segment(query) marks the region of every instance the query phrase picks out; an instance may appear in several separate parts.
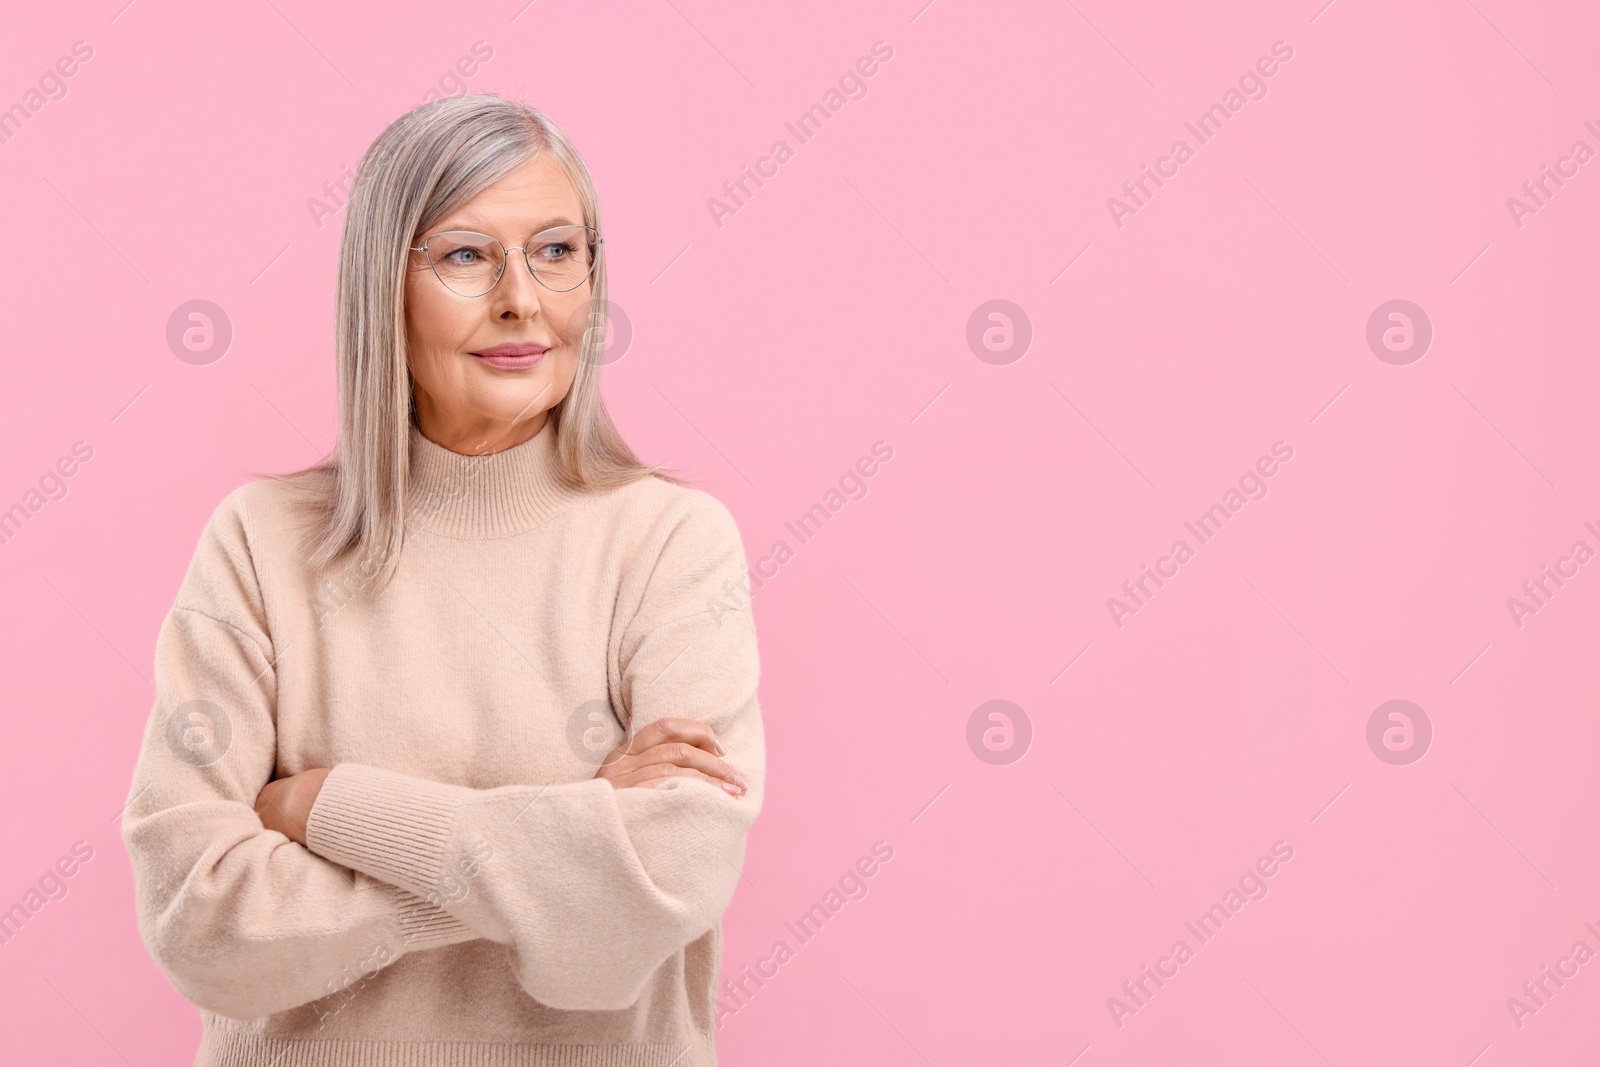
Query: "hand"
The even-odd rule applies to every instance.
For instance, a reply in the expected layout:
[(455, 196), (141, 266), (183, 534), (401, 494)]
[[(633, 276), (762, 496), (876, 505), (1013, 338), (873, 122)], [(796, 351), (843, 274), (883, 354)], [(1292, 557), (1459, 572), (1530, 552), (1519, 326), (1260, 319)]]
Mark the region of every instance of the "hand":
[(278, 831), (301, 845), (306, 844), (306, 827), (312, 808), (330, 769), (316, 768), (269, 782), (259, 795), (254, 808), (265, 828)]
[(743, 795), (748, 785), (732, 766), (718, 758), (724, 750), (709, 726), (697, 720), (681, 718), (664, 718), (650, 723), (607, 755), (595, 777), (609, 780), (614, 788), (639, 787), (654, 788), (675, 777), (695, 777), (717, 785), (735, 796)]

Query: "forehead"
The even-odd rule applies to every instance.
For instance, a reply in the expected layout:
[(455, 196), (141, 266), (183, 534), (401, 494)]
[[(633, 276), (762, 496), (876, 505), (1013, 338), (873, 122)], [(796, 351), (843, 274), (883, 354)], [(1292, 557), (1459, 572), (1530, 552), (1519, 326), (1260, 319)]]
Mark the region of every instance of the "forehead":
[(563, 169), (546, 155), (541, 155), (513, 170), (445, 218), (434, 229), (469, 228), (498, 237), (509, 234), (516, 238), (555, 225), (584, 223), (582, 205), (575, 185)]

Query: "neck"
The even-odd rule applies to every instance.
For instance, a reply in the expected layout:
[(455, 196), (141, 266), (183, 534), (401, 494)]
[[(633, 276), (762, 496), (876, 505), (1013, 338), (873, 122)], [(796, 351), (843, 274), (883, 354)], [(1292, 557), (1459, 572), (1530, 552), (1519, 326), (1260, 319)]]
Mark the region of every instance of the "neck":
[(430, 440), (414, 422), (410, 426), (408, 476), (406, 486), (407, 525), (465, 540), (505, 536), (532, 528), (579, 498), (582, 491), (567, 486), (559, 465), (556, 424), (547, 416), (537, 431), (524, 441), (486, 454), (463, 454)]
[(469, 456), (490, 455), (521, 444), (539, 434), (550, 421), (549, 410), (541, 411), (532, 417), (510, 422), (498, 421), (467, 423), (454, 423), (438, 418), (429, 404), (417, 407), (415, 421), (424, 438), (452, 452)]

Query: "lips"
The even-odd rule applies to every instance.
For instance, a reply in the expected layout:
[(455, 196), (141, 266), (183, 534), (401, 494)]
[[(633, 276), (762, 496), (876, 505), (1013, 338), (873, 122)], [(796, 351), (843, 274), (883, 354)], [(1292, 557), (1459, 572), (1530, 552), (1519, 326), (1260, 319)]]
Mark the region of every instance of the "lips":
[(536, 366), (543, 358), (548, 349), (546, 345), (523, 343), (510, 343), (499, 345), (470, 354), (482, 362), (498, 369), (526, 369)]

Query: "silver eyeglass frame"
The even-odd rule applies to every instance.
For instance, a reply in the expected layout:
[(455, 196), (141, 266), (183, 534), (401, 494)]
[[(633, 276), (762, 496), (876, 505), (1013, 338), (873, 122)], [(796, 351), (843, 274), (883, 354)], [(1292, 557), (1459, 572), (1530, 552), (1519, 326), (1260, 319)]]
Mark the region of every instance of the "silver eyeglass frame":
[[(504, 265), (491, 286), (482, 293), (471, 296), (461, 294), (449, 286), (439, 274), (427, 246), (427, 242), (439, 234), (456, 232), (474, 234), (491, 240), (501, 247), (504, 254), (503, 263), (509, 262), (511, 252), (521, 252), (521, 257), (534, 280), (549, 291), (561, 293), (574, 291), (591, 278), (598, 264), (605, 240), (594, 227), (581, 224), (581, 228), (595, 235), (592, 243), (594, 251), (589, 270), (577, 283), (566, 289), (556, 289), (541, 278), (537, 269), (533, 267), (527, 255), (528, 246), (508, 248), (492, 235), (465, 229), (455, 229), (438, 231), (425, 237), (423, 246), (412, 247), (407, 250), (423, 253), (427, 256), (431, 272), (450, 293), (468, 299), (475, 299), (487, 295), (497, 287), (505, 272)], [(572, 226), (557, 226), (542, 230), (529, 240), (555, 229), (578, 228), (576, 223)]]

